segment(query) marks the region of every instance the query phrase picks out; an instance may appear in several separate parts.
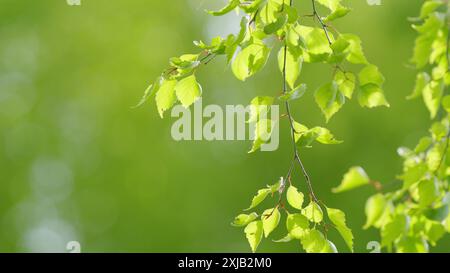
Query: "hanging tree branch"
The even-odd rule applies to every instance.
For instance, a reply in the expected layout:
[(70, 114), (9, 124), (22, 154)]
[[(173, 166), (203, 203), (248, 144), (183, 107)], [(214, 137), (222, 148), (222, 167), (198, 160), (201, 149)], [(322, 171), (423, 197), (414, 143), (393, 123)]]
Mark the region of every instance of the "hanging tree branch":
[[(243, 82), (256, 74), (265, 66), (273, 48), (267, 45), (268, 38), (276, 38), (284, 43), (279, 53), (278, 63), (282, 74), (282, 93), (279, 97), (259, 96), (253, 99), (251, 104), (256, 107), (252, 115), (256, 123), (255, 138), (250, 152), (260, 151), (264, 141), (258, 126), (262, 121), (267, 128), (267, 120), (260, 120), (258, 106), (272, 106), (277, 98), (283, 102), (289, 122), (293, 156), (286, 177), (280, 179), (277, 183), (258, 190), (247, 211), (256, 209), (267, 197), (279, 193), (278, 204), (259, 213), (255, 212), (238, 214), (232, 225), (245, 227), (244, 232), (253, 252), (256, 250), (263, 236), (267, 237), (278, 225), (281, 217), (280, 208), (286, 212), (286, 225), (288, 234), (280, 242), (299, 239), (305, 252), (337, 252), (336, 246), (327, 238), (328, 227), (336, 227), (349, 249), (353, 252), (353, 234), (346, 224), (344, 212), (327, 207), (315, 194), (310, 176), (300, 156), (299, 148), (310, 147), (311, 143), (332, 144), (340, 143), (327, 128), (317, 126), (310, 128), (295, 121), (292, 112), (290, 101), (301, 98), (307, 90), (306, 84), (297, 84), (303, 62), (329, 64), (336, 68), (333, 75), (333, 80), (318, 88), (314, 94), (315, 100), (327, 121), (345, 104), (345, 98), (351, 99), (356, 86), (356, 75), (341, 69), (342, 62), (364, 65), (361, 89), (370, 88), (369, 92), (361, 92), (359, 99), (361, 106), (370, 108), (384, 105), (388, 105), (381, 88), (381, 75), (376, 67), (368, 63), (362, 51), (360, 39), (355, 35), (341, 36), (339, 47), (333, 47), (332, 33), (328, 31), (328, 23), (346, 15), (350, 10), (341, 4), (339, 0), (331, 2), (321, 1), (321, 5), (330, 10), (330, 14), (325, 20), (318, 14), (315, 0), (312, 0), (313, 10), (312, 17), (318, 20), (320, 27), (312, 27), (301, 24), (300, 19), (308, 16), (299, 16), (293, 4), (293, 0), (286, 1), (272, 0), (229, 0), (228, 5), (219, 11), (208, 11), (211, 15), (221, 16), (240, 8), (245, 14), (241, 20), (241, 29), (237, 35), (231, 34), (225, 38), (215, 37), (209, 45), (199, 41), (194, 44), (202, 50), (199, 54), (187, 54), (170, 59), (170, 66), (146, 91), (141, 103), (146, 101), (153, 93), (160, 116), (178, 102), (185, 107), (189, 107), (202, 96), (202, 90), (195, 76), (199, 67), (205, 65), (218, 56), (225, 56), (235, 77)], [(291, 179), (297, 164), (305, 180), (310, 199), (309, 205), (304, 206), (304, 194), (293, 185)], [(287, 207), (282, 203), (284, 199), (296, 212), (289, 212)], [(271, 134), (272, 124), (266, 133)], [(378, 100), (370, 99), (374, 94)], [(322, 228), (325, 234), (317, 229)]]

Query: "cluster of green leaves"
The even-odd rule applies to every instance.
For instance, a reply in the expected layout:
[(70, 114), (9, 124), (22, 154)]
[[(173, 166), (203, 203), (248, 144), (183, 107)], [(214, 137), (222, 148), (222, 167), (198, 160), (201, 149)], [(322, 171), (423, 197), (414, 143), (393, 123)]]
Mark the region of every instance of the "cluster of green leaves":
[[(227, 6), (218, 11), (208, 11), (211, 15), (218, 16), (224, 15), (235, 10), (239, 10), (244, 13), (241, 20), (239, 33), (213, 39), (209, 45), (199, 40), (193, 43), (203, 51), (196, 54), (187, 54), (170, 59), (170, 67), (147, 88), (140, 104), (145, 103), (154, 93), (158, 111), (162, 118), (164, 112), (168, 110), (178, 102), (187, 108), (202, 96), (202, 88), (196, 79), (195, 74), (199, 67), (219, 55), (223, 55), (231, 65), (232, 70), (237, 79), (244, 81), (258, 72), (265, 66), (272, 51), (279, 47), (278, 57), (280, 70), (286, 73), (286, 81), (290, 89), (278, 97), (279, 102), (293, 101), (302, 97), (307, 92), (306, 84), (297, 84), (304, 63), (324, 63), (332, 65), (334, 71), (332, 79), (317, 89), (314, 94), (315, 100), (323, 113), (327, 121), (340, 110), (347, 100), (352, 98), (354, 91), (358, 88), (358, 101), (363, 107), (389, 106), (381, 89), (384, 79), (378, 70), (376, 66), (369, 64), (363, 52), (360, 38), (352, 34), (341, 34), (336, 32), (337, 38), (325, 28), (333, 21), (348, 14), (350, 9), (342, 5), (340, 0), (313, 0), (329, 11), (328, 16), (322, 17), (315, 13), (322, 23), (317, 26), (308, 26), (302, 21), (313, 21), (307, 16), (301, 17), (296, 8), (290, 5), (290, 0), (252, 0), (248, 1), (230, 0)], [(346, 63), (351, 64), (364, 65), (358, 76), (343, 68)], [(261, 144), (260, 137), (256, 134), (256, 143), (251, 151), (256, 151)], [(273, 96), (272, 104), (277, 101)], [(274, 45), (273, 41), (282, 41)], [(267, 130), (258, 130), (263, 133)]]
[[(263, 237), (267, 238), (279, 225), (283, 216), (281, 212), (285, 212), (285, 220), (286, 236), (273, 242), (289, 242), (293, 240), (299, 240), (300, 244), (305, 251), (309, 253), (337, 253), (336, 247), (327, 237), (327, 232), (329, 227), (335, 227), (344, 240), (350, 250), (353, 251), (353, 235), (350, 229), (347, 227), (345, 214), (340, 210), (322, 206), (312, 200), (304, 207), (304, 194), (298, 190), (295, 186), (291, 185), (286, 189), (286, 198), (290, 208), (280, 205), (281, 203), (275, 207), (266, 209), (261, 213), (252, 212), (248, 214), (240, 214), (233, 220), (232, 226), (245, 227), (244, 231), (253, 252), (255, 252)], [(281, 194), (285, 189), (285, 181), (282, 176), (279, 181), (275, 184), (259, 190), (253, 198), (250, 206), (246, 211), (253, 210), (269, 196), (273, 196), (277, 193)], [(332, 224), (328, 224), (325, 219), (327, 217)], [(294, 211), (290, 212), (291, 207)]]
[[(237, 10), (242, 15), (239, 33), (215, 38), (208, 44), (201, 41), (193, 42), (201, 53), (184, 55), (170, 59), (170, 66), (147, 89), (140, 104), (144, 103), (154, 94), (160, 116), (178, 102), (185, 107), (190, 106), (202, 96), (202, 89), (195, 76), (200, 67), (218, 56), (224, 56), (236, 78), (245, 81), (263, 69), (273, 51), (278, 50), (277, 57), (280, 71), (284, 80), (283, 93), (277, 96), (258, 96), (251, 101), (251, 111), (249, 121), (255, 123), (255, 138), (250, 152), (258, 151), (264, 143), (269, 141), (275, 121), (266, 118), (267, 112), (271, 105), (279, 103), (286, 105), (287, 114), (290, 122), (295, 151), (294, 161), (298, 161), (305, 175), (305, 170), (299, 157), (297, 149), (309, 147), (315, 142), (326, 144), (341, 144), (329, 130), (323, 127), (309, 128), (295, 121), (290, 112), (289, 103), (301, 98), (309, 90), (304, 83), (299, 83), (300, 74), (304, 64), (313, 63), (329, 64), (332, 69), (331, 78), (314, 92), (315, 100), (328, 122), (356, 92), (361, 106), (370, 108), (380, 106), (389, 106), (382, 89), (384, 78), (375, 65), (369, 63), (364, 55), (360, 38), (353, 34), (342, 34), (330, 25), (334, 21), (347, 15), (351, 10), (342, 4), (342, 0), (311, 0), (313, 15), (300, 16), (293, 0), (230, 0), (225, 7), (217, 11), (207, 11), (214, 16), (221, 16)], [(287, 177), (277, 184), (258, 191), (249, 209), (253, 209), (269, 195), (279, 194), (279, 202), (275, 207), (264, 211), (261, 215), (255, 213), (238, 215), (233, 224), (237, 226), (245, 226), (244, 230), (251, 247), (255, 251), (264, 234), (266, 238), (277, 226), (281, 218), (280, 209), (284, 209), (287, 213), (286, 225), (288, 234), (281, 242), (299, 238), (305, 252), (337, 252), (336, 248), (327, 238), (328, 227), (334, 227), (341, 234), (351, 251), (353, 251), (353, 236), (345, 221), (345, 215), (341, 210), (327, 208), (312, 192), (311, 183), (307, 177), (311, 199), (310, 204), (303, 208), (303, 198), (304, 194), (291, 185), (291, 168)], [(283, 203), (284, 194), (288, 202), (298, 213), (288, 213)], [(345, 69), (345, 65), (359, 67), (360, 71), (356, 74)], [(327, 12), (325, 17), (320, 16), (319, 11)], [(325, 223), (324, 212), (326, 217), (332, 224)], [(286, 191), (287, 180), (290, 186)]]
[[(318, 26), (305, 25), (296, 8), (291, 5), (291, 1), (277, 0), (248, 2), (230, 1), (229, 5), (220, 11), (211, 13), (215, 15), (222, 15), (236, 8), (242, 9), (247, 16), (242, 19), (241, 28), (246, 27), (247, 31), (241, 30), (243, 39), (239, 45), (240, 49), (235, 55), (234, 59), (230, 59), (234, 75), (239, 79), (244, 81), (259, 71), (263, 67), (274, 47), (267, 46), (271, 39), (282, 42), (277, 55), (279, 68), (285, 80), (286, 87), (283, 93), (277, 97), (257, 97), (251, 101), (252, 108), (250, 120), (257, 123), (254, 143), (251, 152), (256, 151), (261, 146), (263, 137), (260, 133), (268, 133), (267, 126), (259, 126), (260, 123), (267, 124), (267, 120), (258, 118), (268, 107), (277, 101), (288, 103), (301, 98), (307, 91), (307, 85), (298, 82), (304, 63), (322, 63), (331, 65), (334, 71), (331, 81), (318, 88), (314, 94), (316, 101), (327, 121), (342, 107), (346, 100), (352, 98), (354, 92), (358, 87), (358, 96), (360, 104), (365, 107), (388, 106), (382, 87), (384, 79), (377, 67), (369, 63), (364, 55), (360, 38), (352, 34), (338, 34), (336, 39), (327, 27), (331, 22), (348, 14), (351, 10), (343, 6), (340, 0), (322, 0), (312, 1), (314, 19), (318, 21)], [(328, 208), (318, 200), (311, 198), (311, 202), (303, 208), (304, 194), (292, 185), (285, 191), (285, 186), (290, 179), (289, 175), (275, 185), (259, 190), (248, 210), (254, 208), (269, 195), (279, 194), (279, 200), (276, 206), (265, 210), (261, 213), (239, 214), (232, 225), (245, 227), (244, 231), (251, 247), (255, 252), (263, 236), (267, 237), (279, 224), (281, 216), (280, 209), (286, 212), (286, 222), (287, 236), (275, 242), (287, 242), (295, 239), (299, 240), (305, 252), (338, 252), (333, 243), (327, 239), (327, 232), (330, 227), (335, 227), (342, 236), (352, 252), (353, 250), (353, 236), (351, 230), (346, 226), (344, 213), (340, 210)], [(309, 128), (297, 122), (290, 115), (296, 148), (310, 147), (315, 142), (326, 144), (341, 144), (328, 129), (321, 127)], [(348, 64), (364, 65), (357, 78), (354, 73), (344, 70), (343, 65)], [(329, 11), (327, 17), (320, 17), (315, 6), (316, 2)], [(298, 212), (291, 214), (282, 202), (284, 192), (286, 201)], [(332, 224), (327, 224), (324, 219), (324, 212)], [(235, 41), (230, 35), (225, 41)], [(236, 50), (233, 46), (232, 51)]]
[[(434, 246), (445, 233), (450, 231), (450, 197), (448, 180), (450, 175), (450, 151), (449, 147), (450, 125), (449, 113), (450, 109), (450, 96), (445, 94), (450, 83), (449, 64), (449, 10), (448, 1), (440, 0), (429, 0), (424, 3), (419, 17), (413, 19), (415, 23), (413, 27), (419, 34), (416, 40), (412, 62), (419, 71), (415, 88), (409, 99), (422, 96), (433, 120), (441, 113), (443, 117), (438, 121), (434, 121), (430, 129), (430, 135), (422, 138), (414, 149), (402, 147), (398, 149), (399, 155), (404, 158), (403, 173), (397, 177), (403, 184), (393, 191), (383, 191), (383, 186), (377, 188), (381, 191), (367, 199), (365, 210), (367, 219), (364, 228), (374, 227), (380, 230), (381, 238), (381, 245), (389, 251), (402, 252), (429, 252), (429, 245)], [(341, 185), (333, 191), (341, 192), (369, 184), (375, 184), (360, 167), (354, 167), (345, 175)]]

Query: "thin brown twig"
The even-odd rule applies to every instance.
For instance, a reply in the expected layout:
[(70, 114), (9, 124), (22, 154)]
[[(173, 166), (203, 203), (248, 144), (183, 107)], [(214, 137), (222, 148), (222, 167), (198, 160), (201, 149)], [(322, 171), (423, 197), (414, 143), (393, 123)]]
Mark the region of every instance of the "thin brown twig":
[[(294, 120), (291, 112), (290, 105), (287, 100), (285, 103), (286, 110), (289, 120), (291, 132), (291, 137), (293, 148), (294, 157), (293, 161), (298, 163), (301, 169), (302, 173), (304, 177), (311, 196), (316, 203), (320, 202), (319, 201), (316, 196), (313, 189), (311, 179), (300, 157), (297, 147), (295, 139), (296, 132), (294, 124)], [(285, 44), (284, 47), (283, 70), (282, 68), (283, 80), (283, 93), (287, 93), (288, 91), (286, 76), (287, 72), (286, 70), (287, 64), (287, 44)], [(291, 0), (290, 3), (291, 7), (293, 4), (293, 0)], [(291, 178), (289, 174), (286, 179)], [(290, 173), (292, 172), (290, 169)]]

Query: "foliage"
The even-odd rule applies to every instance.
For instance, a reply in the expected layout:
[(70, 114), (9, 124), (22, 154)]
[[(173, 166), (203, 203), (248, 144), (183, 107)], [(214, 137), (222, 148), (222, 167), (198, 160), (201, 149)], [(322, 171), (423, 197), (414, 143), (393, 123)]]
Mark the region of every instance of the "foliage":
[(426, 252), (439, 241), (446, 232), (450, 232), (450, 216), (449, 212), (450, 200), (449, 186), (450, 166), (449, 145), (450, 129), (449, 108), (450, 96), (446, 94), (446, 90), (450, 83), (449, 62), (449, 39), (450, 7), (447, 0), (429, 0), (424, 2), (419, 17), (412, 19), (414, 23), (413, 28), (417, 31), (418, 36), (415, 42), (413, 57), (411, 61), (418, 70), (415, 89), (408, 99), (422, 97), (433, 121), (429, 131), (431, 135), (421, 138), (414, 150), (403, 147), (398, 149), (398, 153), (404, 160), (402, 174), (397, 177), (402, 182), (394, 191), (384, 190), (389, 184), (382, 184), (370, 180), (360, 167), (353, 168), (346, 174), (342, 183), (335, 191), (338, 192), (369, 184), (375, 185), (379, 192), (368, 199), (365, 210), (367, 219), (364, 228), (374, 227), (380, 230), (381, 240), (381, 245), (389, 251), (402, 252)]
[[(271, 124), (259, 119), (260, 106), (267, 106), (279, 102), (285, 106), (290, 128), (294, 153), (291, 165), (286, 176), (273, 185), (260, 189), (253, 198), (247, 211), (256, 209), (266, 198), (278, 195), (278, 202), (261, 213), (239, 214), (232, 225), (245, 227), (244, 231), (252, 250), (256, 251), (263, 237), (267, 238), (279, 225), (284, 211), (287, 235), (276, 242), (299, 240), (305, 252), (337, 252), (336, 246), (328, 239), (327, 234), (330, 228), (335, 228), (347, 245), (350, 251), (353, 251), (353, 236), (351, 230), (347, 227), (345, 214), (337, 209), (329, 208), (315, 195), (310, 177), (299, 155), (299, 148), (310, 147), (315, 142), (323, 144), (341, 144), (328, 129), (321, 127), (310, 128), (294, 120), (290, 109), (292, 101), (300, 99), (308, 90), (305, 84), (299, 82), (299, 77), (304, 65), (314, 63), (328, 64), (332, 69), (331, 78), (318, 87), (314, 93), (315, 100), (327, 122), (336, 114), (353, 95), (357, 90), (357, 98), (361, 107), (389, 106), (382, 89), (384, 78), (375, 65), (369, 63), (363, 52), (361, 39), (353, 34), (341, 34), (332, 25), (333, 21), (345, 16), (350, 12), (350, 8), (344, 6), (341, 0), (311, 0), (312, 13), (308, 15), (300, 15), (306, 12), (295, 8), (293, 0), (231, 0), (222, 10), (207, 12), (214, 16), (221, 16), (236, 10), (243, 13), (238, 34), (231, 34), (226, 37), (216, 37), (208, 44), (201, 41), (193, 42), (201, 51), (196, 54), (187, 54), (170, 59), (170, 67), (147, 89), (141, 102), (145, 102), (151, 95), (155, 94), (157, 107), (161, 116), (179, 101), (184, 107), (188, 107), (201, 97), (202, 89), (195, 76), (197, 70), (218, 56), (224, 56), (230, 64), (233, 73), (238, 80), (245, 81), (263, 69), (272, 53), (277, 50), (278, 65), (283, 79), (282, 94), (277, 97), (257, 97), (251, 101), (252, 109), (251, 120), (257, 123), (256, 137), (250, 152), (258, 151), (261, 144), (270, 139)], [(297, 165), (305, 179), (309, 202), (305, 204), (305, 194), (292, 184), (291, 177)], [(345, 69), (346, 65), (362, 68), (358, 74)], [(320, 16), (320, 11), (327, 11), (327, 16)], [(285, 198), (293, 211), (284, 204)]]

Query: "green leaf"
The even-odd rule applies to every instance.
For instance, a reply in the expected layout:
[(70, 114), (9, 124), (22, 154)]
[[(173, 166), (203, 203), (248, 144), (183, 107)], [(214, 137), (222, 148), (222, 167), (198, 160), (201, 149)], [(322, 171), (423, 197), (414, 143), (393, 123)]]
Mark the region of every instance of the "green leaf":
[(351, 63), (356, 64), (366, 64), (368, 63), (363, 51), (361, 43), (361, 39), (357, 36), (352, 34), (342, 34), (340, 37), (344, 39), (350, 43), (349, 47), (348, 48), (349, 53), (346, 59)]
[[(226, 56), (227, 60), (227, 64), (229, 64), (233, 58), (236, 52), (238, 46), (242, 43), (245, 38), (247, 31), (248, 25), (248, 21), (247, 17), (242, 17), (241, 23), (240, 24), (240, 28), (241, 26), (239, 33), (236, 38), (233, 34), (232, 34), (227, 37), (227, 39), (224, 44), (224, 53)], [(217, 52), (216, 50), (216, 54), (218, 54)]]
[(233, 226), (239, 227), (244, 226), (257, 219), (258, 215), (259, 214), (252, 212), (254, 213), (248, 214), (241, 214), (237, 216), (231, 224)]
[[(297, 25), (292, 29), (292, 33), (298, 34), (304, 41), (305, 47), (307, 49), (307, 53), (304, 57), (304, 61), (309, 62), (318, 62), (327, 60), (328, 56), (333, 52), (331, 48), (327, 38), (323, 30), (323, 29), (315, 27), (310, 27), (301, 25)], [(334, 39), (333, 38), (330, 32), (330, 39)]]
[(346, 224), (346, 220), (345, 213), (340, 210), (337, 209), (327, 208), (327, 213), (330, 220), (335, 226), (339, 233), (340, 233), (351, 252), (353, 252), (353, 235), (351, 229), (348, 228)]
[(292, 90), (279, 96), (278, 98), (282, 101), (291, 101), (296, 100), (300, 98), (306, 93), (307, 89), (307, 88), (306, 84), (301, 84)]
[(381, 217), (382, 216), (387, 204), (386, 198), (381, 194), (377, 194), (372, 196), (367, 200), (365, 207), (366, 221), (366, 222), (363, 228), (366, 229), (374, 225)]
[(296, 28), (300, 25), (297, 23), (293, 25), (287, 25), (286, 35), (285, 39), (287, 47), (288, 45), (288, 50), (292, 55), (296, 57), (296, 58), (301, 56), (307, 48), (307, 45), (302, 33), (300, 33), (300, 29)]
[(378, 86), (374, 84), (369, 84), (362, 86), (358, 95), (358, 99), (361, 106), (364, 107), (372, 108), (382, 106), (390, 107), (390, 105), (386, 99), (383, 90)]
[(158, 91), (160, 87), (163, 80), (162, 77), (158, 77), (158, 78), (154, 83), (149, 85), (147, 89), (145, 91), (143, 96), (139, 102), (134, 108), (137, 108), (143, 105), (148, 99), (151, 96), (157, 91)]
[(339, 144), (343, 142), (344, 141), (336, 140), (333, 134), (327, 129), (323, 127), (315, 127), (310, 130), (311, 131), (316, 135), (317, 135), (316, 141), (322, 144)]
[(383, 84), (385, 80), (384, 76), (380, 73), (378, 68), (374, 65), (369, 64), (360, 71), (359, 76), (359, 81), (361, 86), (363, 86), (369, 84), (373, 84), (379, 86)]
[(356, 82), (356, 78), (354, 74), (350, 72), (345, 72), (345, 73), (340, 70), (338, 70), (335, 75), (334, 79), (337, 84), (338, 84), (339, 90), (342, 94), (344, 94), (347, 98), (351, 99), (355, 88)]
[(439, 191), (437, 186), (434, 180), (423, 180), (425, 181), (421, 181), (418, 185), (419, 195), (419, 206), (422, 208), (426, 207), (432, 204), (439, 196)]
[(381, 87), (385, 80), (383, 75), (381, 74), (376, 66), (369, 64), (359, 72), (359, 80), (361, 88), (359, 95), (359, 102), (362, 107), (366, 107), (371, 108), (381, 106), (385, 106), (389, 107), (389, 104), (386, 99), (383, 91)]
[(413, 28), (417, 30), (419, 34), (415, 42), (414, 51), (413, 57), (411, 61), (415, 64), (417, 68), (421, 68), (425, 66), (429, 61), (432, 54), (433, 46), (434, 41), (437, 39), (438, 33), (441, 28), (443, 24), (443, 19), (439, 16), (432, 14), (429, 15), (421, 26), (414, 25)]
[(423, 163), (422, 163), (417, 164), (412, 166), (409, 166), (401, 177), (404, 180), (403, 189), (406, 189), (410, 187), (421, 180), (424, 176), (428, 170), (427, 165)]
[(365, 185), (369, 185), (370, 179), (362, 167), (356, 166), (357, 167), (353, 167), (345, 174), (341, 183), (338, 187), (331, 189), (335, 193), (339, 193), (354, 189)]
[(252, 147), (249, 153), (252, 153), (260, 149), (262, 144), (267, 143), (270, 139), (272, 132), (273, 127), (272, 120), (268, 119), (261, 119), (256, 123), (255, 130), (255, 139), (254, 139)]
[(150, 96), (152, 92), (154, 89), (154, 84), (150, 84), (146, 90), (145, 91), (143, 96), (139, 102), (135, 107), (136, 108), (142, 106), (147, 100)]
[(330, 10), (331, 12), (324, 20), (324, 22), (329, 22), (345, 16), (346, 15), (351, 11), (350, 9), (345, 7), (340, 4), (341, 0), (317, 0), (317, 2)]
[(270, 106), (274, 104), (274, 99), (273, 97), (265, 96), (260, 96), (253, 98), (250, 104), (250, 116), (248, 121), (249, 123), (253, 122), (257, 122), (261, 117), (267, 117), (267, 113), (269, 112), (270, 108)]
[(280, 13), (283, 2), (279, 0), (267, 0), (264, 5), (260, 10), (258, 14), (258, 18), (257, 23), (264, 25), (267, 25), (275, 22), (277, 19)]
[(270, 191), (272, 194), (278, 192), (284, 183), (284, 178), (282, 177), (281, 176), (277, 183), (273, 184), (274, 185), (270, 185), (266, 186), (270, 189)]
[(286, 235), (286, 236), (282, 238), (277, 240), (273, 240), (273, 242), (280, 243), (289, 242), (296, 238), (294, 238), (289, 234)]
[(429, 75), (425, 72), (423, 72), (418, 74), (417, 73), (415, 87), (413, 91), (407, 98), (408, 99), (413, 99), (418, 97), (421, 96), (424, 89), (429, 83), (431, 79)]
[(330, 47), (333, 51), (333, 53), (329, 60), (330, 63), (339, 64), (343, 62), (345, 60), (349, 53), (348, 49), (350, 45), (350, 43), (346, 40), (340, 37), (337, 40), (332, 43)]
[(438, 7), (443, 5), (443, 3), (439, 1), (426, 1), (423, 5), (421, 9), (420, 16), (421, 19), (424, 19), (437, 9)]
[(399, 238), (402, 234), (405, 234), (408, 228), (407, 224), (408, 222), (407, 217), (404, 215), (395, 215), (387, 224), (382, 227), (381, 232), (382, 242), (382, 246), (388, 246), (393, 242)]
[(261, 217), (263, 225), (264, 235), (267, 238), (274, 229), (278, 226), (280, 219), (280, 213), (277, 207), (272, 209), (269, 209), (265, 210)]
[(341, 6), (340, 4), (341, 0), (314, 0), (323, 6), (327, 8), (331, 11), (335, 11), (337, 9)]
[(263, 2), (263, 0), (255, 0), (249, 4), (245, 4), (247, 5), (241, 4), (240, 6), (245, 12), (245, 13), (249, 14), (254, 12), (258, 10)]
[(256, 73), (262, 69), (266, 63), (270, 52), (269, 48), (261, 42), (251, 44), (238, 53), (235, 59), (232, 64), (232, 70), (234, 74), (239, 80), (244, 81), (248, 78)]
[(264, 201), (267, 196), (268, 196), (270, 192), (271, 194), (271, 190), (267, 188), (263, 189), (260, 189), (254, 197), (253, 198), (250, 207), (245, 210), (249, 210), (254, 208), (259, 205), (262, 201)]
[[(225, 41), (221, 36), (214, 37), (212, 40), (210, 45), (206, 45), (204, 42), (200, 41), (194, 41), (194, 45), (206, 51), (209, 51), (210, 53), (214, 53), (218, 55), (222, 55), (226, 53), (227, 50), (231, 50), (230, 49), (226, 47), (232, 47), (234, 44), (234, 39), (235, 39), (234, 35), (229, 35)], [(190, 68), (194, 68), (200, 66), (201, 62), (197, 60), (199, 55), (185, 55), (180, 58), (192, 57), (190, 60), (184, 60), (184, 66), (186, 66)], [(177, 66), (177, 63), (172, 65)], [(234, 47), (235, 51), (236, 47)], [(189, 70), (186, 71), (189, 72)]]
[(305, 216), (301, 214), (296, 213), (294, 214), (289, 214), (286, 220), (286, 226), (290, 236), (293, 238), (297, 239), (301, 239), (306, 233), (309, 229), (309, 224), (308, 220)]
[(299, 123), (294, 122), (295, 136), (295, 141), (299, 147), (311, 147), (311, 144), (315, 141), (324, 144), (339, 144), (343, 141), (336, 140), (334, 136), (328, 129), (321, 127), (316, 127), (309, 129), (305, 126)]
[(249, 243), (253, 253), (256, 252), (257, 249), (262, 239), (263, 235), (263, 224), (261, 220), (257, 220), (259, 221), (254, 221), (248, 224), (246, 228), (244, 230), (247, 239)]
[(425, 235), (429, 242), (434, 246), (436, 245), (437, 241), (438, 241), (445, 235), (446, 231), (445, 226), (444, 226), (439, 222), (426, 219), (425, 224)]
[(442, 99), (442, 105), (444, 109), (447, 113), (450, 113), (450, 95), (446, 95), (448, 96), (444, 96)]
[(428, 252), (428, 246), (427, 242), (423, 239), (419, 237), (405, 236), (403, 236), (396, 245), (396, 251), (399, 253), (424, 253)]
[(264, 27), (264, 33), (268, 34), (272, 34), (278, 31), (279, 30), (287, 23), (288, 17), (287, 15), (282, 15), (278, 17), (275, 22), (269, 24)]
[(175, 89), (176, 95), (178, 99), (185, 108), (187, 108), (200, 98), (202, 93), (202, 89), (200, 85), (198, 83), (194, 74), (190, 76), (185, 78), (181, 80), (176, 84)]
[(226, 14), (230, 12), (236, 8), (240, 4), (240, 0), (230, 0), (227, 6), (218, 11), (205, 11), (208, 13), (214, 16), (221, 16)]
[(347, 15), (347, 14), (352, 10), (346, 7), (341, 6), (339, 7), (324, 19), (324, 22), (330, 22), (343, 17)]
[(426, 154), (426, 162), (428, 167), (431, 172), (435, 172), (442, 165), (441, 162), (444, 155), (444, 149), (443, 145), (440, 144), (442, 143), (436, 143)]
[(300, 193), (297, 188), (293, 186), (290, 186), (287, 191), (287, 200), (290, 205), (294, 208), (295, 208), (301, 211), (304, 200), (304, 195), (301, 191)]
[(415, 148), (415, 150), (414, 148), (415, 153), (420, 153), (424, 152), (429, 148), (433, 141), (431, 137), (422, 137), (419, 142)]
[(424, 102), (430, 113), (430, 118), (433, 119), (436, 117), (441, 102), (441, 98), (443, 94), (444, 85), (439, 82), (433, 81), (432, 81), (428, 84), (427, 84), (423, 90), (423, 98)]
[(323, 214), (322, 210), (318, 204), (312, 201), (311, 201), (309, 205), (303, 209), (302, 213), (309, 221), (313, 222), (318, 223), (322, 222), (323, 218)]
[(446, 136), (448, 131), (447, 126), (440, 122), (434, 122), (431, 128), (430, 127), (430, 131), (432, 135), (434, 140), (439, 141), (440, 141)]
[[(295, 87), (296, 82), (300, 74), (303, 62), (303, 58), (298, 56), (294, 56), (291, 52), (292, 51), (287, 50), (283, 47), (279, 50), (278, 59), (279, 68), (282, 73), (285, 71), (286, 73), (286, 81), (291, 89), (294, 89)], [(286, 53), (286, 64), (285, 61), (285, 51)], [(284, 67), (286, 68), (284, 71)]]
[(191, 69), (197, 67), (200, 63), (198, 60), (199, 55), (197, 54), (186, 54), (179, 57), (174, 57), (170, 59), (170, 64), (173, 68), (174, 67), (179, 69), (177, 70), (183, 74), (189, 73), (189, 72), (193, 70)]
[(295, 7), (292, 7), (288, 5), (284, 5), (284, 7), (283, 7), (288, 17), (288, 23), (292, 24), (296, 22), (297, 22), (298, 18), (299, 18), (297, 10)]
[(447, 232), (450, 233), (450, 215), (449, 213), (444, 221), (444, 226)]
[(315, 101), (319, 106), (322, 112), (325, 116), (327, 123), (333, 115), (338, 112), (345, 102), (345, 97), (339, 92), (337, 83), (333, 81), (333, 82), (324, 85), (318, 89), (315, 93)]
[(163, 113), (167, 110), (171, 108), (176, 101), (175, 91), (175, 87), (178, 81), (174, 80), (164, 80), (156, 94), (155, 101), (156, 99), (157, 109), (162, 119), (163, 117)]
[(337, 251), (335, 246), (331, 242), (327, 240), (323, 234), (320, 231), (313, 229), (306, 232), (305, 236), (302, 237), (300, 241), (304, 250), (308, 253), (336, 253)]

